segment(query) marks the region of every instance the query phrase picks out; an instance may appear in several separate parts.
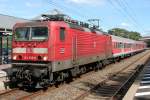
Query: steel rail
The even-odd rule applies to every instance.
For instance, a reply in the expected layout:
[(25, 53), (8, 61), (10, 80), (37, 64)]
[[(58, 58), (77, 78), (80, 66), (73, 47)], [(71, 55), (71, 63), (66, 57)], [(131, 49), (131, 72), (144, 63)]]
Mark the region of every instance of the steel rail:
[[(134, 64), (141, 59), (143, 59), (148, 53), (149, 55), (149, 52), (143, 55), (143, 56), (136, 59), (136, 60), (125, 67), (118, 71), (116, 73), (109, 76), (105, 79), (103, 80), (98, 84), (92, 88), (87, 91), (86, 91), (82, 94), (74, 99), (75, 100), (82, 100), (91, 93), (91, 91), (95, 90), (99, 87), (103, 86), (107, 81), (110, 81), (108, 80), (120, 73), (126, 69), (127, 69), (132, 65)], [(116, 93), (116, 92), (115, 91), (115, 93)]]

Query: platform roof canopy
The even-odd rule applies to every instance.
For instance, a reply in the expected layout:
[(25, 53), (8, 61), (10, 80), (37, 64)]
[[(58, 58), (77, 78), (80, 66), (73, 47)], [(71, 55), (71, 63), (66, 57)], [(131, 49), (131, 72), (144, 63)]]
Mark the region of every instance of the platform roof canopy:
[(143, 37), (139, 40), (146, 41), (144, 42), (149, 41), (150, 41), (150, 36), (145, 36)]
[(0, 14), (0, 32), (11, 32), (13, 27), (15, 23), (22, 22), (24, 22), (29, 21), (29, 20), (21, 18), (19, 18), (11, 16)]

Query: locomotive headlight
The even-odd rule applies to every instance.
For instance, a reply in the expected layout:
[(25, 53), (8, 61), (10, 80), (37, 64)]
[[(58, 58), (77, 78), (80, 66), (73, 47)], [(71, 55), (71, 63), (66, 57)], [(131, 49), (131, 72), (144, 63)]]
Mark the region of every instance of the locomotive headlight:
[(17, 58), (16, 54), (14, 57), (13, 55), (13, 60), (16, 60)]
[(49, 58), (46, 56), (44, 56), (43, 59), (45, 61)]

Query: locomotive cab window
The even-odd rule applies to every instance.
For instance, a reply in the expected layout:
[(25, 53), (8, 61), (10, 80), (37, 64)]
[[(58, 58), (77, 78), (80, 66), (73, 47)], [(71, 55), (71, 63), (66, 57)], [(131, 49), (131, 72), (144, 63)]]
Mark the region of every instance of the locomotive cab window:
[(60, 40), (63, 41), (65, 40), (65, 29), (66, 28), (62, 27), (60, 29)]
[(14, 36), (15, 40), (19, 41), (23, 41), (36, 40), (44, 40), (48, 38), (48, 28), (46, 27), (19, 27), (17, 28), (16, 28), (14, 32), (16, 34)]
[(14, 38), (16, 39), (14, 40), (20, 41), (24, 40), (26, 40), (24, 41), (29, 40), (30, 30), (29, 28), (25, 27), (19, 27), (21, 28), (16, 28), (14, 32), (15, 32)]
[(48, 35), (48, 28), (46, 27), (32, 27), (32, 28), (31, 32), (32, 40), (42, 40), (47, 39)]

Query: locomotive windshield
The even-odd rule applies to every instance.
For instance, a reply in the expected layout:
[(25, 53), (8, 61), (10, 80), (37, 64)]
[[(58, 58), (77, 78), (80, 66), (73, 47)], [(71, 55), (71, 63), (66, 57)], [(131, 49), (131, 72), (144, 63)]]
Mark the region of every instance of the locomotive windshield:
[(21, 41), (36, 40), (43, 40), (47, 39), (48, 35), (48, 28), (46, 27), (25, 27), (23, 28), (16, 28), (15, 33), (15, 40)]
[(18, 40), (29, 40), (29, 31), (30, 33), (29, 28), (16, 28), (15, 33), (15, 39)]
[(47, 39), (48, 35), (48, 31), (47, 27), (33, 27), (31, 30), (31, 40), (36, 40), (41, 39), (39, 40), (43, 39), (41, 40), (46, 39)]

